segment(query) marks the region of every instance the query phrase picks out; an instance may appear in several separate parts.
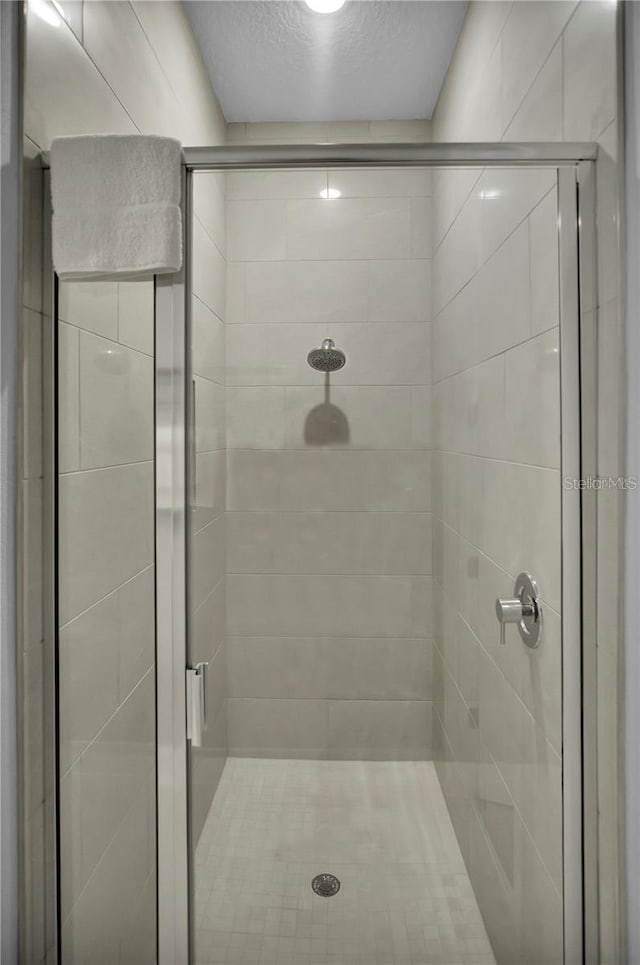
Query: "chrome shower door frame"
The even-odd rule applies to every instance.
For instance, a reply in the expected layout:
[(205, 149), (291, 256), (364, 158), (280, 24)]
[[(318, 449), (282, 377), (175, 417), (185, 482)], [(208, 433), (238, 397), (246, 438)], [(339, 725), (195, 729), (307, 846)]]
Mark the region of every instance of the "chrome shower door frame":
[[(595, 166), (597, 147), (592, 144), (337, 144), (193, 148), (184, 149), (183, 211), (185, 268), (179, 274), (156, 277), (156, 488), (158, 919), (158, 962), (162, 965), (186, 965), (194, 960), (191, 945), (191, 899), (186, 718), (188, 536), (187, 532), (189, 365), (191, 179), (194, 172), (207, 170), (294, 169), (305, 167), (550, 167), (557, 168), (559, 260), (562, 477), (583, 478), (595, 474), (596, 393), (595, 312), (584, 311), (582, 302), (595, 307)], [(566, 965), (597, 961), (597, 843), (595, 711), (595, 624), (591, 610), (595, 596), (595, 496), (562, 485), (562, 641), (564, 944)]]

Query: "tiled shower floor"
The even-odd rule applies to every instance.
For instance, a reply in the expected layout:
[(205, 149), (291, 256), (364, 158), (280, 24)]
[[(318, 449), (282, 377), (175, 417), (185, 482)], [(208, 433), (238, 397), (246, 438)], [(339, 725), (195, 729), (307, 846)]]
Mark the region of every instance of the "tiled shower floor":
[[(491, 965), (495, 962), (452, 827), (433, 764), (425, 762), (353, 762), (229, 759), (196, 851), (196, 964), (252, 965), (432, 965)], [(341, 891), (331, 899), (314, 896), (310, 880), (320, 872), (329, 872), (341, 879)]]

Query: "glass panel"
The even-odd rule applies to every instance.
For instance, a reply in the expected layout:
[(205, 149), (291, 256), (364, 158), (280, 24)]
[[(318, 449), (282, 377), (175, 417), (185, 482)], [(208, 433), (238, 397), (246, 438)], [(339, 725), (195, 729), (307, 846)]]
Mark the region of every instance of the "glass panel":
[[(562, 856), (559, 316), (556, 171), (552, 170), (425, 170), (415, 169), (259, 171), (195, 175), (192, 250), (192, 366), (195, 385), (195, 492), (192, 499), (190, 660), (209, 661), (207, 731), (191, 758), (194, 961), (359, 963), (460, 962), (562, 962)], [(512, 622), (501, 645), (495, 598), (511, 599), (519, 572), (528, 570), (539, 584), (544, 620), (539, 648), (528, 648)]]
[(62, 914), (62, 958), (64, 962), (155, 963), (156, 957), (155, 630), (154, 539), (154, 298), (152, 282), (94, 282), (60, 282), (58, 300), (58, 551), (59, 607), (58, 658), (60, 801), (60, 895)]
[(189, 755), (190, 789), (189, 799), (191, 843), (194, 849), (201, 839), (203, 826), (211, 807), (227, 755), (226, 608), (226, 556), (225, 547), (227, 456), (226, 449), (225, 384), (226, 252), (225, 175), (213, 172), (193, 175), (193, 211), (191, 243), (192, 289), (190, 296), (190, 343), (188, 352), (191, 394), (190, 457), (190, 496), (188, 558), (189, 579), (188, 660), (191, 667), (205, 666), (204, 686), (207, 717), (199, 745), (193, 744)]

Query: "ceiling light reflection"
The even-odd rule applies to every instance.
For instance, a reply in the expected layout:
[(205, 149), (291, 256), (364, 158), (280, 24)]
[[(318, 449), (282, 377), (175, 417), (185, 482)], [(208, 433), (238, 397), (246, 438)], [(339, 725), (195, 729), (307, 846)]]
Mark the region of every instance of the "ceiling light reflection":
[(338, 189), (334, 188), (326, 188), (321, 190), (320, 197), (326, 200), (334, 200), (340, 197), (341, 193)]
[(333, 13), (341, 9), (345, 2), (345, 0), (305, 0), (305, 2), (309, 8), (315, 12), (324, 14)]
[(38, 17), (48, 24), (55, 27), (59, 27), (61, 23), (61, 19), (52, 6), (47, 0), (29, 0), (29, 7)]

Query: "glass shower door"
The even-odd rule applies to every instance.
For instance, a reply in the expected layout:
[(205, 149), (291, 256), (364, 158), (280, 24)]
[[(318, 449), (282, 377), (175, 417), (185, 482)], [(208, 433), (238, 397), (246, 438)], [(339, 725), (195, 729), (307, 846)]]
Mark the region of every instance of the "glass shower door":
[(580, 416), (576, 172), (570, 167), (342, 168), (193, 173), (189, 270), (188, 679), (191, 960), (195, 963), (439, 963), (451, 965), (469, 954), (487, 965), (571, 962), (581, 934), (580, 635)]

